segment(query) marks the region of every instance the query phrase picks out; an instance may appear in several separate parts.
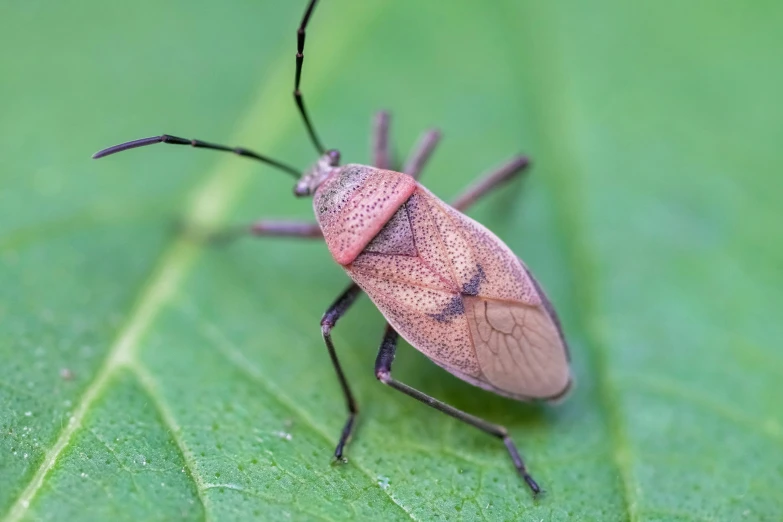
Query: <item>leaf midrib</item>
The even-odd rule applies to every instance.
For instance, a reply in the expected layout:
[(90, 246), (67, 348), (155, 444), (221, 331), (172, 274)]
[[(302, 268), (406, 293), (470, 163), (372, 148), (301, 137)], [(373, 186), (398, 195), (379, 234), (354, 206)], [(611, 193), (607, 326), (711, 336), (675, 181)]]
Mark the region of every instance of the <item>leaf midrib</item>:
[(129, 320), (121, 330), (110, 350), (104, 363), (82, 396), (78, 406), (66, 426), (61, 432), (52, 448), (47, 452), (43, 462), (23, 492), (12, 506), (5, 520), (16, 521), (22, 518), (41, 487), (46, 476), (54, 466), (57, 459), (77, 431), (82, 428), (82, 423), (87, 413), (116, 372), (133, 361), (140, 336), (149, 326), (153, 318), (159, 311), (194, 258), (196, 249), (194, 245), (185, 243), (183, 239), (178, 239), (165, 253), (133, 309)]

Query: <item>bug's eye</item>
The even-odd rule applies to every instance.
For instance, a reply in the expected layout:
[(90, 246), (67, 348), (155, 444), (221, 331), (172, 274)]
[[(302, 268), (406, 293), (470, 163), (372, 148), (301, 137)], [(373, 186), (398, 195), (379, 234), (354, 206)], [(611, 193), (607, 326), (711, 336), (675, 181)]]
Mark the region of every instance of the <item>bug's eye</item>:
[(332, 149), (327, 152), (331, 166), (337, 166), (339, 163), (340, 158), (340, 154), (338, 150)]

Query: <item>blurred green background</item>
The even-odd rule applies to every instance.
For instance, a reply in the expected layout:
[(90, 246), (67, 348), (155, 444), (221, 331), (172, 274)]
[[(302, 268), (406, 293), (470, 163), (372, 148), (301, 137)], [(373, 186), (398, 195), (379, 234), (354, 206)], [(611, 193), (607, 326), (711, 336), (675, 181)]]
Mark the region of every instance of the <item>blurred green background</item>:
[(481, 173), (518, 152), (530, 153), (535, 163), (528, 178), (494, 194), (471, 211), (525, 259), (560, 311), (571, 346), (578, 387), (564, 404), (552, 407), (515, 403), (460, 382), (402, 343), (395, 368), (396, 377), (456, 406), (509, 427), (546, 495), (535, 500), (516, 477), (499, 443), (376, 383), (371, 369), (384, 322), (364, 298), (336, 329), (335, 341), (363, 409), (359, 431), (348, 451), (349, 465), (330, 467), (329, 458), (344, 418), (344, 405), (320, 337), (319, 316), (348, 282), (321, 243), (250, 239), (225, 248), (206, 248), (177, 233), (176, 222), (243, 223), (262, 216), (312, 218), (309, 202), (291, 198), (292, 179), (261, 165), (220, 153), (158, 146), (92, 162), (90, 154), (113, 143), (164, 132), (252, 148), (304, 167), (315, 159), (291, 100), (296, 28), (305, 5), (299, 1), (48, 2), (4, 0), (0, 22), (0, 515), (6, 520), (281, 520), (781, 520), (783, 477), (783, 368), (781, 198), (783, 3), (770, 1), (552, 2), (447, 2), (321, 0), (308, 33), (303, 92), (325, 144), (340, 148), (347, 162), (368, 162), (370, 117), (381, 107), (393, 111), (393, 139), (402, 158), (424, 128), (440, 126), (445, 138), (424, 176), (424, 183), (446, 200)]

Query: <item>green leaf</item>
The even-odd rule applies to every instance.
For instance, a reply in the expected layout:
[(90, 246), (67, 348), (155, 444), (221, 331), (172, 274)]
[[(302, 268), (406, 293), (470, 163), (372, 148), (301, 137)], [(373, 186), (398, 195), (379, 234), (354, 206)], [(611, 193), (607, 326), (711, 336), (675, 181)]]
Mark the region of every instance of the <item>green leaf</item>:
[(455, 406), (508, 427), (547, 494), (533, 500), (498, 442), (376, 383), (372, 368), (384, 321), (365, 298), (340, 322), (333, 337), (363, 411), (345, 466), (330, 466), (330, 456), (345, 417), (344, 404), (320, 336), (318, 320), (348, 281), (319, 242), (250, 239), (224, 248), (206, 248), (176, 226), (183, 221), (208, 227), (265, 217), (313, 219), (309, 202), (291, 198), (292, 180), (256, 163), (222, 154), (161, 145), (93, 162), (89, 154), (113, 143), (163, 132), (250, 147), (304, 167), (315, 159), (291, 100), (295, 35), (304, 2), (137, 2), (120, 6), (109, 2), (6, 3), (1, 21), (0, 213), (0, 512), (6, 520), (292, 519), (297, 520), (780, 520), (783, 479), (783, 385), (780, 212), (783, 71), (780, 66), (782, 10), (780, 2), (470, 2), (358, 2), (322, 0), (308, 32), (303, 90), (325, 144), (339, 147), (346, 162), (368, 162), (368, 128), (375, 109), (393, 110), (393, 137), (401, 158), (426, 126), (441, 126), (446, 136), (423, 181), (446, 200), (488, 168), (523, 150), (535, 159), (529, 178), (487, 198), (472, 211), (527, 261), (561, 311), (578, 385), (563, 405), (527, 405), (499, 398), (455, 379), (402, 342), (394, 376)]

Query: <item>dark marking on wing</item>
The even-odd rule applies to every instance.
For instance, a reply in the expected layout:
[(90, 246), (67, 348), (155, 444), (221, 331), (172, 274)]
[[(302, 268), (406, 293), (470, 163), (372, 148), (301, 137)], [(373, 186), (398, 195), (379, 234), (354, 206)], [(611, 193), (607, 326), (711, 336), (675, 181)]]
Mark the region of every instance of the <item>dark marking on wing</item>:
[(483, 281), (487, 281), (486, 276), (481, 265), (477, 263), (477, 273), (473, 276), (469, 282), (463, 285), (462, 293), (463, 295), (476, 296), (479, 294), (480, 284)]
[(395, 213), (367, 246), (364, 251), (382, 254), (414, 257), (418, 256), (418, 252), (416, 248), (412, 228), (407, 210), (407, 205), (403, 204)]
[(463, 285), (462, 291), (459, 295), (455, 295), (442, 311), (436, 314), (426, 314), (430, 317), (441, 323), (449, 322), (452, 318), (464, 314), (464, 307), (463, 296), (474, 296), (478, 295), (480, 288), (481, 281), (486, 281), (486, 276), (481, 265), (477, 265), (476, 275), (473, 276), (469, 282)]
[(426, 314), (430, 317), (441, 323), (445, 323), (450, 321), (454, 317), (464, 314), (464, 305), (461, 294), (459, 295), (455, 295), (446, 306), (443, 311), (437, 314)]

